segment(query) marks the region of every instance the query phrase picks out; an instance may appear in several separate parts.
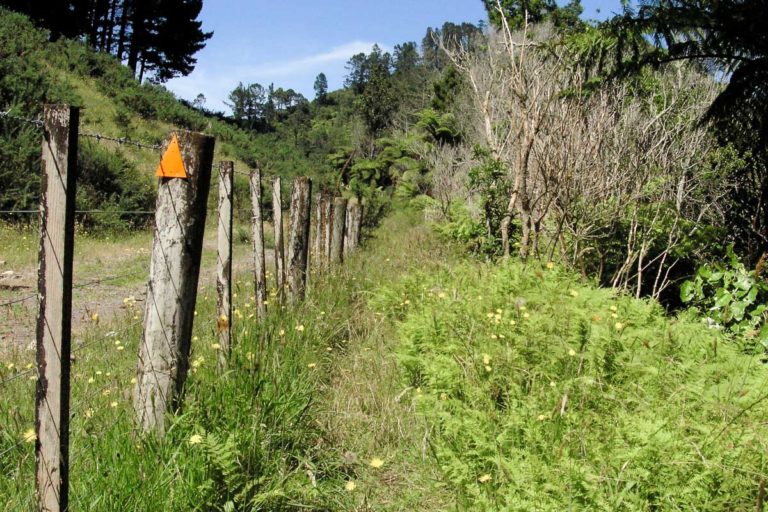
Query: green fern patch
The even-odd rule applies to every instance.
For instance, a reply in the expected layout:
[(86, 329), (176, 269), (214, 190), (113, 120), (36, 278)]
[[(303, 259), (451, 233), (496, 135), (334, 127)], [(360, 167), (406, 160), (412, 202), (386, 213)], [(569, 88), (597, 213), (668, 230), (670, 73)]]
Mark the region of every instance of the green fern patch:
[(442, 485), (455, 495), (459, 509), (527, 511), (576, 510), (754, 510), (766, 470), (767, 371), (760, 359), (743, 353), (721, 333), (692, 315), (670, 319), (656, 302), (638, 300), (582, 284), (576, 277), (558, 268), (511, 262), (497, 266), (469, 263), (439, 272), (414, 274), (379, 291), (371, 305), (379, 311), (387, 311), (398, 320), (401, 343), (398, 355), (416, 407), (429, 420), (431, 453), (442, 470)]

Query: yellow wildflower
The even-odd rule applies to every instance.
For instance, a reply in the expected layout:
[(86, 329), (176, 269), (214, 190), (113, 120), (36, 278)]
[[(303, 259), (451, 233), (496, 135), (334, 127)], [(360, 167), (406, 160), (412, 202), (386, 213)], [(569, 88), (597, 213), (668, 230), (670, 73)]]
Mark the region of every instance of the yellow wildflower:
[(92, 408), (87, 408), (89, 409), (86, 409), (84, 414), (86, 418), (90, 418), (89, 419), (93, 417), (94, 412)]
[(132, 377), (134, 378), (131, 378), (130, 383), (132, 384), (136, 384), (137, 382), (137, 381), (136, 377)]
[(483, 364), (486, 365), (490, 364), (491, 357), (487, 354), (483, 354)]
[(189, 439), (188, 444), (192, 445), (196, 445), (202, 443), (202, 436), (198, 434), (193, 434)]
[(87, 382), (90, 384), (93, 384), (95, 381), (96, 380), (92, 377), (90, 377)]
[(576, 355), (576, 351), (572, 348), (568, 350), (568, 355), (572, 357)]
[(118, 406), (118, 402), (116, 401), (114, 401), (110, 403), (110, 407), (115, 408)]
[(478, 479), (479, 482), (482, 483), (486, 483), (492, 480), (492, 476), (489, 474), (482, 474)]
[(554, 262), (550, 261), (546, 263), (547, 270), (548, 269), (553, 269), (555, 265)]
[(547, 419), (547, 415), (543, 414), (542, 414), (537, 417), (538, 421), (543, 421)]
[(213, 343), (212, 345), (211, 343), (211, 348), (215, 349), (213, 350), (217, 350), (221, 349), (221, 345), (218, 343)]
[(346, 491), (351, 492), (355, 490), (356, 486), (356, 485), (355, 481), (351, 480), (347, 482), (346, 483), (344, 487)]
[(116, 347), (116, 350), (121, 351), (125, 350), (124, 349), (124, 346), (120, 345)]
[(572, 297), (578, 297), (579, 293), (575, 290), (571, 289), (569, 293)]
[(23, 440), (27, 443), (32, 443), (36, 441), (37, 439), (36, 433), (34, 429), (27, 429), (23, 434)]
[(616, 330), (622, 330), (624, 328), (624, 324), (620, 322), (616, 322), (614, 327), (615, 327)]
[(370, 466), (377, 469), (382, 467), (384, 465), (384, 461), (381, 458), (377, 457), (373, 457), (369, 463)]
[(609, 309), (614, 312), (618, 311), (617, 310), (617, 307), (615, 305), (611, 305)]
[(310, 363), (306, 366), (308, 366), (308, 368), (315, 368), (317, 366), (316, 363)]
[(304, 325), (297, 325), (295, 328), (296, 331), (303, 332), (305, 329)]
[(484, 367), (486, 372), (491, 372), (492, 370), (492, 369), (489, 365), (485, 365), (485, 367)]

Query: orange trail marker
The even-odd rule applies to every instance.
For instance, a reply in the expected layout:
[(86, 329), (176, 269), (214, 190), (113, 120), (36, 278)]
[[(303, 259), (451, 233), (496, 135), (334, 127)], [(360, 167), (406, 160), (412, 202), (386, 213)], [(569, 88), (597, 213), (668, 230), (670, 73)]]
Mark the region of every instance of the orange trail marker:
[(188, 178), (184, 165), (179, 144), (176, 135), (174, 135), (167, 149), (164, 154), (156, 171), (156, 176), (166, 178)]

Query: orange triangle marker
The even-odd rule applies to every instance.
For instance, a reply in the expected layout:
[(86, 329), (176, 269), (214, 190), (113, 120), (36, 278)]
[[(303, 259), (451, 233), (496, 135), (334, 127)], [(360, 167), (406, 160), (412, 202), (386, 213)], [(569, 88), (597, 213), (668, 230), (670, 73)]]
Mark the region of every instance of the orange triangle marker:
[(156, 171), (156, 177), (173, 178), (180, 178), (187, 179), (188, 177), (183, 161), (179, 144), (176, 135), (173, 135), (173, 137), (161, 160), (161, 161)]

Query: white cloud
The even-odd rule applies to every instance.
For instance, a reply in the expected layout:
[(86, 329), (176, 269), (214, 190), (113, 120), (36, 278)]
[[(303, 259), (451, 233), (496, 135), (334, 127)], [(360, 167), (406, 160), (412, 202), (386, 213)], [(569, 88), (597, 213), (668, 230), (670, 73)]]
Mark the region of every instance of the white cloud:
[[(268, 77), (289, 76), (293, 76), (307, 72), (313, 72), (323, 65), (334, 63), (346, 62), (352, 56), (359, 53), (369, 53), (376, 43), (360, 41), (355, 41), (339, 46), (335, 47), (329, 51), (291, 61), (270, 63), (259, 65), (242, 67), (240, 71), (249, 76), (255, 77), (264, 76)], [(384, 49), (384, 45), (378, 45)]]
[[(340, 87), (345, 73), (344, 66), (349, 58), (358, 53), (369, 53), (376, 42), (353, 41), (323, 52), (292, 60), (239, 66), (220, 72), (208, 68), (201, 62), (189, 76), (171, 80), (167, 85), (177, 96), (190, 100), (194, 99), (198, 93), (203, 93), (207, 99), (207, 107), (215, 110), (226, 109), (223, 103), (230, 91), (236, 87), (238, 82), (249, 83), (260, 83), (265, 86), (273, 82), (277, 87), (292, 88), (311, 98), (314, 79), (319, 72), (324, 72), (327, 76), (331, 90)], [(383, 51), (391, 51), (388, 45), (379, 44)]]

